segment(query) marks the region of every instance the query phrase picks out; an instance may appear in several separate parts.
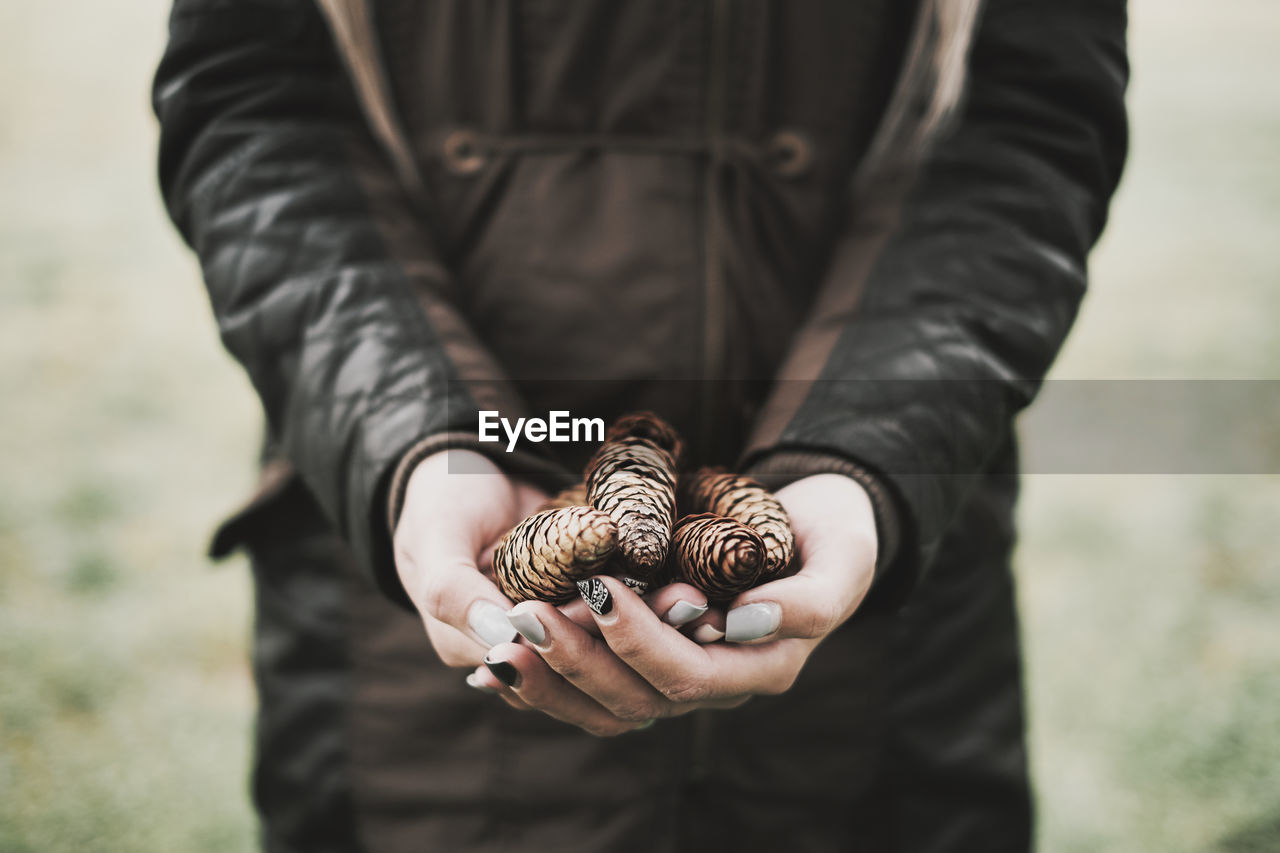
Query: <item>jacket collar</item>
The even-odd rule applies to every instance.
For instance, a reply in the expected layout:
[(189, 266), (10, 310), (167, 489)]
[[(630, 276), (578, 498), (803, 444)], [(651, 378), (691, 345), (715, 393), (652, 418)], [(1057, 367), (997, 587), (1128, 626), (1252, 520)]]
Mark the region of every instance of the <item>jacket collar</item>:
[(315, 0), (329, 26), (340, 54), (349, 72), (359, 101), (373, 133), (389, 155), (401, 181), (414, 191), (420, 191), (423, 185), (407, 136), (395, 112), (386, 73), (378, 47), (370, 0)]
[(983, 0), (922, 0), (904, 64), (891, 99), (858, 173), (856, 184), (859, 190), (867, 190), (883, 181), (894, 181), (917, 165), (958, 108), (965, 88), (969, 51)]

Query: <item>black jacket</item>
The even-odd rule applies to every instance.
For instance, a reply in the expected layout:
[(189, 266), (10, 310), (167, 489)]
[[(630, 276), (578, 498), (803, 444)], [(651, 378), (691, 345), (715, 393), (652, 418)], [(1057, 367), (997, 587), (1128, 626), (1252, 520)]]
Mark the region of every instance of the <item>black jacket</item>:
[[(396, 512), (396, 468), (442, 446), (475, 445), (476, 410), (612, 416), (629, 409), (657, 408), (691, 437), (695, 461), (719, 462), (781, 480), (826, 470), (850, 473), (872, 490), (886, 553), (867, 612), (883, 611), (895, 682), (884, 702), (897, 750), (923, 776), (950, 765), (1022, 785), (1016, 637), (1007, 568), (1016, 464), (1012, 421), (1033, 396), (1070, 326), (1085, 288), (1085, 256), (1101, 231), (1126, 151), (1124, 0), (947, 0), (778, 3), (770, 0), (628, 3), (319, 0), (178, 0), (155, 88), (163, 194), (175, 222), (199, 255), (224, 343), (245, 366), (263, 400), (277, 465), (263, 495), (227, 529), (220, 546), (271, 539), (270, 513), (311, 500), (386, 596), (404, 602), (390, 559), (388, 505)], [(573, 476), (581, 450), (492, 454), (512, 471), (553, 484)], [(959, 745), (983, 715), (981, 694), (1006, 704), (988, 749)]]

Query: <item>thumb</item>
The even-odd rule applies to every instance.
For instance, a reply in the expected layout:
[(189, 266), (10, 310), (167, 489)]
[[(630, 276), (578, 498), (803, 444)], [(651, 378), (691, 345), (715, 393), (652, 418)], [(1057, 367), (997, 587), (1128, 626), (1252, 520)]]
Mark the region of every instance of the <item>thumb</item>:
[(421, 537), (401, 550), (397, 556), (397, 568), (406, 592), (421, 615), (453, 627), (486, 649), (499, 643), (512, 641), (516, 634), (505, 614), (513, 605), (488, 578), (480, 572), (470, 545), (474, 535), (456, 527), (451, 530), (436, 530), (433, 535)]
[(805, 557), (801, 571), (792, 577), (782, 578), (744, 592), (731, 603), (726, 615), (725, 640), (732, 643), (746, 643), (789, 638), (821, 640), (846, 621), (861, 603), (871, 584), (875, 548), (861, 548), (851, 543), (841, 547), (833, 546), (814, 548)]

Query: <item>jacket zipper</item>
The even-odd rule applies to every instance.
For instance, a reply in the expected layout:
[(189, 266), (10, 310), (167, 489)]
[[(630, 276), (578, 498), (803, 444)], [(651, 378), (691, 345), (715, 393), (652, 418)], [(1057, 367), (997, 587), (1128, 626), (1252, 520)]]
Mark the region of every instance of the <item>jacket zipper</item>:
[[(722, 403), (720, 386), (724, 364), (725, 285), (720, 257), (721, 230), (722, 224), (715, 202), (717, 176), (723, 160), (723, 139), (727, 94), (730, 0), (711, 0), (711, 29), (706, 126), (710, 153), (704, 193), (704, 343), (702, 365), (703, 382), (711, 385), (699, 395), (702, 402), (700, 443), (704, 456), (710, 453), (717, 432), (718, 408)], [(706, 710), (693, 714), (692, 755), (690, 777), (693, 782), (704, 781), (710, 774), (711, 718)]]

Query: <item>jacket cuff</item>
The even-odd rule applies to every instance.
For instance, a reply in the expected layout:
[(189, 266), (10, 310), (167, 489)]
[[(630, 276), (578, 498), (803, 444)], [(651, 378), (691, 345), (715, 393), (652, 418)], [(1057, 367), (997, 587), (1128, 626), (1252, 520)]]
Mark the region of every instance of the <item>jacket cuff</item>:
[(897, 609), (913, 587), (918, 568), (912, 556), (916, 549), (903, 545), (913, 537), (914, 524), (890, 481), (874, 471), (843, 456), (820, 451), (778, 449), (752, 460), (743, 473), (759, 480), (770, 489), (775, 491), (805, 477), (827, 473), (841, 474), (855, 480), (867, 493), (872, 505), (877, 537), (877, 556), (871, 588), (863, 607), (870, 609)]

